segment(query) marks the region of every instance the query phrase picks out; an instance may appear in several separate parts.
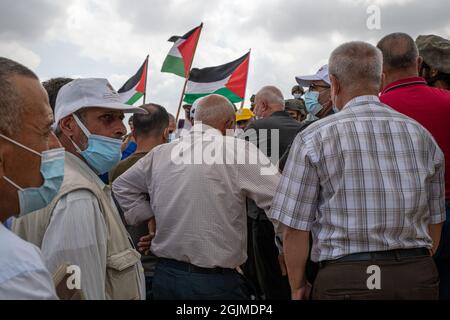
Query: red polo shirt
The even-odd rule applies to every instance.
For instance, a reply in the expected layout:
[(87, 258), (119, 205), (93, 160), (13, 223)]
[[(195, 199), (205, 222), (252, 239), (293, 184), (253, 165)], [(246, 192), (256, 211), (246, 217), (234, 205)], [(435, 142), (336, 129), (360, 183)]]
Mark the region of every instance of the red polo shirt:
[(381, 94), (380, 99), (382, 102), (390, 106), (397, 111), (406, 115), (414, 119), (421, 124), (431, 133), (442, 150), (445, 157), (445, 173), (446, 199), (450, 199), (450, 91), (429, 87), (424, 79), (420, 77), (411, 77), (396, 81), (386, 86)]

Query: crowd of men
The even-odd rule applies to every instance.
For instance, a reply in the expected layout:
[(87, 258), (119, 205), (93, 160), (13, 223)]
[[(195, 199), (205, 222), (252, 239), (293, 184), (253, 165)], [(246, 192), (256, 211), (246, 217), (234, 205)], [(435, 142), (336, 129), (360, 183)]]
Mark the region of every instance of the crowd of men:
[[(312, 75), (297, 76), (291, 99), (285, 99), (279, 87), (267, 85), (251, 98), (251, 108), (238, 109), (223, 96), (212, 94), (184, 107), (185, 119), (179, 122), (160, 105), (152, 103), (138, 107), (126, 105), (106, 79), (53, 78), (41, 84), (37, 76), (25, 66), (0, 56), (0, 299), (154, 299), (159, 300), (340, 299), (450, 299), (450, 41), (435, 35), (419, 36), (415, 41), (405, 33), (392, 33), (380, 40), (376, 46), (360, 41), (344, 43), (331, 52), (328, 63)], [(72, 265), (79, 271), (79, 286), (68, 288), (59, 276)], [(123, 122), (126, 114), (131, 114), (129, 134)]]

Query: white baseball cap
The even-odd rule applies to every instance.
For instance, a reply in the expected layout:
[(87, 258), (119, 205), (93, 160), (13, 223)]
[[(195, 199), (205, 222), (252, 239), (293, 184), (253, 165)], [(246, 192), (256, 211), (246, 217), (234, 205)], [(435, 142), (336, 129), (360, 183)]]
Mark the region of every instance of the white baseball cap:
[(76, 79), (62, 87), (58, 93), (55, 106), (55, 123), (53, 127), (55, 129), (59, 123), (59, 121), (68, 116), (83, 108), (90, 107), (94, 107), (111, 109), (123, 111), (125, 113), (147, 113), (144, 109), (129, 105), (123, 103), (119, 95), (106, 78), (104, 79), (86, 78), (88, 79)]
[(332, 85), (329, 76), (328, 69), (328, 65), (324, 65), (318, 70), (316, 74), (313, 75), (299, 76), (296, 77), (296, 80), (300, 86), (305, 87), (309, 87), (312, 81), (316, 81), (321, 80), (325, 81), (328, 85)]

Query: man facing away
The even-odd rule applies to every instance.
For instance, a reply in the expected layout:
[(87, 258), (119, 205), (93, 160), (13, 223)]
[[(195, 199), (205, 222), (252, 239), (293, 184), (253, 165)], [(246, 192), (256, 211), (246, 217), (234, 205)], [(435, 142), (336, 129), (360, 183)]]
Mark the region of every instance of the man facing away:
[(158, 146), (117, 179), (113, 184), (113, 191), (125, 214), (127, 221), (131, 224), (138, 224), (154, 217), (156, 224), (156, 234), (151, 244), (151, 251), (159, 258), (153, 282), (153, 292), (155, 299), (214, 299), (218, 300), (249, 299), (249, 293), (244, 282), (236, 268), (244, 263), (247, 258), (246, 250), (247, 240), (245, 207), (247, 197), (253, 199), (262, 208), (268, 212), (272, 201), (272, 197), (279, 179), (276, 168), (271, 165), (269, 160), (252, 144), (231, 136), (235, 125), (235, 109), (226, 98), (216, 95), (204, 97), (199, 103), (195, 113), (195, 123), (189, 134), (169, 144)]
[(395, 111), (380, 102), (378, 96), (382, 75), (382, 54), (376, 47), (363, 42), (350, 42), (340, 46), (332, 52), (329, 62), (329, 69), (332, 86), (331, 95), (334, 105), (340, 112), (313, 124), (299, 134), (295, 140), (272, 205), (271, 217), (285, 225), (284, 232), (284, 250), (293, 299), (306, 298), (310, 289), (305, 279), (304, 271), (309, 249), (309, 231), (313, 232), (312, 260), (320, 263), (321, 268), (314, 283), (313, 299), (436, 299), (439, 293), (437, 268), (430, 254), (439, 246), (442, 223), (445, 219), (444, 192), (444, 156), (431, 135), (417, 122)]
[(449, 124), (450, 114), (450, 91), (428, 86), (426, 80), (417, 75), (423, 63), (413, 38), (404, 33), (393, 33), (382, 38), (377, 46), (383, 53), (383, 63), (384, 83), (380, 97), (381, 101), (397, 111), (410, 117), (417, 121), (431, 133), (444, 154), (445, 160), (445, 179), (446, 221), (443, 226), (440, 246), (435, 255), (435, 259), (440, 275), (440, 297), (444, 299), (450, 299), (450, 128)]

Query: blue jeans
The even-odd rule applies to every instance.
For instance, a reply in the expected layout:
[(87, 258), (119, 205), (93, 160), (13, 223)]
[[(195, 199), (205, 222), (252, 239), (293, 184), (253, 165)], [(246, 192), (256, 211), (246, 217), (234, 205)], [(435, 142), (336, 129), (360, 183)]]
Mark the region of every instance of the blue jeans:
[(450, 300), (450, 201), (447, 201), (446, 206), (446, 220), (444, 223), (442, 230), (442, 234), (440, 244), (435, 256), (435, 261), (439, 272), (440, 280), (440, 299)]
[(213, 273), (215, 274), (190, 272), (179, 268), (178, 267), (164, 261), (158, 262), (153, 280), (153, 296), (155, 300), (250, 300), (250, 295), (246, 285), (245, 281), (239, 273)]

